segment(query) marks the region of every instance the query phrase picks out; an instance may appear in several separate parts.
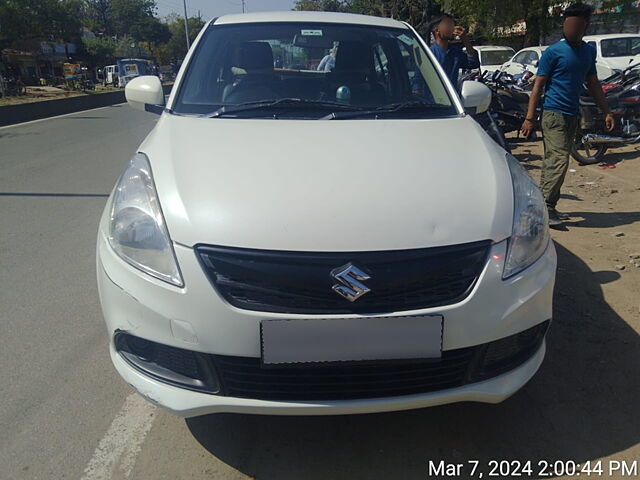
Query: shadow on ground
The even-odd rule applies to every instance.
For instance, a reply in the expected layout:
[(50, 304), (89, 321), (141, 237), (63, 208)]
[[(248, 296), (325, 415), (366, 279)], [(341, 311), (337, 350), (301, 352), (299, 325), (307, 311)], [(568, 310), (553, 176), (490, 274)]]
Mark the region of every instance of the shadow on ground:
[(640, 221), (640, 212), (626, 212), (613, 211), (609, 212), (568, 212), (572, 220), (565, 222), (569, 226), (575, 227), (596, 228), (607, 228), (633, 224)]
[(615, 282), (620, 276), (615, 272), (592, 272), (583, 261), (558, 244), (559, 265), (555, 301), (555, 318), (548, 339), (548, 355), (540, 371), (526, 387), (504, 403), (496, 405), (466, 403), (397, 413), (327, 417), (278, 417), (222, 414), (206, 416), (187, 420), (188, 429), (210, 454), (242, 472), (258, 479), (351, 479), (428, 478), (428, 460), (459, 462), (475, 459), (485, 464), (494, 459), (549, 460), (561, 459), (581, 462), (611, 455), (637, 445), (640, 440), (640, 337), (604, 300), (600, 283)]
[(624, 160), (634, 160), (640, 158), (640, 147), (636, 146), (632, 151), (624, 151), (624, 152), (614, 149), (608, 150), (606, 154), (602, 158), (602, 162), (609, 164), (615, 164), (620, 162)]

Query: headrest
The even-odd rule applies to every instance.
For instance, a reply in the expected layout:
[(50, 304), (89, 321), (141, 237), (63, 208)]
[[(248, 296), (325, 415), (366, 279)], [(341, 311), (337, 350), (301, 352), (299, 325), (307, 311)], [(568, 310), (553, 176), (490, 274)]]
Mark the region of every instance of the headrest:
[(338, 47), (334, 72), (339, 71), (361, 71), (368, 72), (371, 65), (371, 52), (367, 43), (348, 41), (341, 41)]
[(233, 52), (231, 65), (248, 71), (255, 70), (273, 69), (273, 53), (270, 45), (265, 42), (245, 42), (236, 46)]

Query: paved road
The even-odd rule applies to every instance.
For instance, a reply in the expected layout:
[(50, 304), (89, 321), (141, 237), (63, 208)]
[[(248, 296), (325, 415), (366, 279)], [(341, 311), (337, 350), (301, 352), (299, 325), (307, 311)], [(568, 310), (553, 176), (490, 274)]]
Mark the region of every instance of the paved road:
[(0, 430), (0, 479), (93, 479), (100, 478), (165, 479), (189, 478), (328, 479), (428, 478), (428, 461), (442, 459), (451, 462), (504, 459), (545, 460), (635, 459), (638, 455), (640, 406), (639, 393), (640, 342), (637, 332), (605, 301), (599, 279), (571, 250), (558, 245), (561, 266), (556, 303), (557, 320), (549, 340), (548, 357), (540, 372), (526, 388), (501, 405), (461, 404), (393, 414), (338, 417), (270, 417), (235, 415), (208, 416), (185, 422), (143, 402), (119, 379), (108, 359), (106, 332), (99, 309), (95, 284), (94, 247), (97, 222), (106, 197), (126, 161), (157, 118), (120, 105), (24, 125), (0, 129)]

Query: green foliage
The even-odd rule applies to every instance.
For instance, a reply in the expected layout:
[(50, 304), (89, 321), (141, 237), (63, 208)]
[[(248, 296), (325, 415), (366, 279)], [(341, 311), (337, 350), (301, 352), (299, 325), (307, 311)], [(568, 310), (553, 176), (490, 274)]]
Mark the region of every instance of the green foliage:
[(167, 25), (161, 22), (156, 17), (146, 17), (131, 26), (130, 31), (130, 35), (136, 40), (140, 42), (146, 42), (154, 44), (160, 44), (167, 43), (171, 37), (171, 33)]
[(378, 16), (388, 16), (407, 21), (419, 30), (423, 29), (430, 17), (440, 13), (440, 7), (435, 0), (297, 0), (294, 5), (294, 10), (330, 11), (355, 13)]
[[(167, 43), (158, 47), (154, 52), (161, 64), (167, 64), (173, 61), (180, 61), (187, 53), (185, 29), (184, 28), (184, 19), (176, 14), (171, 14), (165, 20), (166, 24), (170, 33), (170, 38)], [(205, 24), (201, 17), (192, 17), (188, 19), (188, 25), (190, 44), (194, 41), (200, 31)]]
[(83, 6), (83, 0), (0, 0), (0, 48), (11, 46), (18, 48), (27, 47), (34, 42), (42, 39), (67, 42), (75, 40), (79, 35), (81, 27), (81, 18), (79, 14)]
[(131, 35), (133, 27), (137, 26), (154, 18), (156, 7), (155, 0), (111, 0), (109, 8), (110, 12), (111, 22), (113, 26), (113, 33), (118, 36), (122, 36)]
[[(428, 20), (443, 11), (454, 15), (461, 24), (470, 27), (476, 37), (483, 37), (487, 39), (498, 39), (501, 29), (510, 28), (522, 20), (526, 21), (527, 31), (523, 41), (525, 45), (537, 44), (541, 36), (558, 27), (560, 11), (570, 2), (564, 0), (396, 0), (296, 0), (294, 9), (301, 10), (341, 11), (391, 17), (407, 21), (420, 31), (424, 35), (428, 34), (425, 30)], [(622, 12), (634, 9), (628, 0), (582, 0), (589, 3)]]
[(343, 0), (296, 0), (294, 6), (294, 10), (315, 11), (324, 11), (343, 12), (347, 11), (347, 2)]
[[(523, 19), (526, 23), (526, 34), (523, 39), (523, 46), (537, 45), (542, 37), (547, 34), (553, 29), (560, 27), (560, 16), (563, 9), (570, 3), (565, 0), (510, 0), (506, 2), (502, 0), (438, 0), (442, 5), (444, 10), (453, 14), (467, 25), (474, 25), (477, 35), (481, 35), (488, 39), (499, 38), (499, 28), (511, 27)], [(595, 0), (582, 0), (596, 8), (613, 9), (622, 12), (631, 8), (628, 0), (605, 0), (604, 2)]]
[(115, 54), (117, 47), (117, 42), (109, 37), (98, 37), (94, 38), (84, 38), (82, 39), (84, 50), (92, 64), (103, 64), (110, 63), (115, 58)]

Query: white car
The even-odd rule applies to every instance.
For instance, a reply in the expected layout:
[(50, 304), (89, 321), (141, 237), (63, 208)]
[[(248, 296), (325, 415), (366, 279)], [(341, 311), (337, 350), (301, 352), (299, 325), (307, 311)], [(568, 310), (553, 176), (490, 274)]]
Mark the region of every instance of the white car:
[(640, 34), (607, 34), (601, 35), (584, 36), (583, 40), (596, 49), (596, 68), (599, 79), (604, 79), (612, 75), (617, 70), (623, 70), (630, 65), (640, 61)]
[(500, 70), (512, 75), (522, 74), (526, 70), (533, 72), (535, 75), (538, 64), (544, 50), (546, 50), (547, 46), (537, 46), (525, 48), (517, 52), (511, 59), (507, 61), (501, 66)]
[(503, 46), (474, 46), (474, 49), (478, 52), (480, 63), (480, 73), (488, 72), (492, 72), (500, 69), (503, 64), (512, 58), (515, 53), (514, 48)]
[[(206, 24), (189, 52), (166, 104), (157, 77), (136, 77), (125, 88), (131, 106), (162, 114), (153, 130), (134, 153), (106, 204), (97, 239), (97, 274), (101, 303), (109, 334), (111, 358), (119, 374), (145, 398), (183, 417), (228, 411), (261, 414), (343, 414), (402, 410), (462, 401), (501, 402), (519, 389), (537, 372), (545, 354), (545, 336), (550, 320), (557, 257), (547, 228), (547, 211), (538, 187), (520, 164), (492, 141), (466, 111), (486, 111), (491, 93), (478, 82), (466, 82), (460, 99), (420, 36), (409, 25), (390, 19), (336, 13), (280, 12), (224, 16)], [(335, 48), (333, 71), (317, 71), (317, 64)]]

